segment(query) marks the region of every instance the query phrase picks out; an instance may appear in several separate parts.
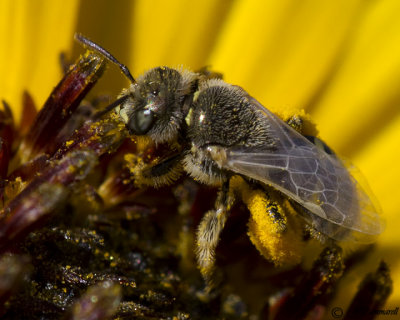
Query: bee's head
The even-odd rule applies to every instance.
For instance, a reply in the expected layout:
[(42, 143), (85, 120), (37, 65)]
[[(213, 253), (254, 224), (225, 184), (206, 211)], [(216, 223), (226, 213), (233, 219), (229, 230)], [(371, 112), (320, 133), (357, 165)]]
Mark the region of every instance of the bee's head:
[(165, 67), (160, 67), (152, 69), (147, 72), (136, 81), (132, 76), (128, 68), (117, 60), (112, 54), (102, 47), (79, 33), (74, 36), (80, 43), (101, 55), (113, 63), (117, 65), (132, 84), (129, 89), (123, 90), (120, 98), (111, 104), (103, 111), (99, 112), (97, 116), (102, 115), (118, 106), (117, 111), (126, 125), (131, 134), (138, 135), (148, 135), (155, 143), (168, 142), (176, 139), (179, 129), (183, 121), (185, 115), (182, 109), (185, 99), (193, 90), (193, 83), (196, 78), (196, 74), (189, 71), (181, 71)]
[(124, 91), (123, 94), (128, 96), (125, 102), (121, 104), (119, 111), (121, 118), (125, 123), (130, 133), (134, 135), (147, 135), (156, 142), (164, 142), (173, 140), (177, 135), (184, 116), (182, 110), (183, 103), (188, 90), (186, 82), (180, 71), (166, 67), (158, 67), (148, 71), (138, 79), (137, 83), (133, 84), (129, 89)]

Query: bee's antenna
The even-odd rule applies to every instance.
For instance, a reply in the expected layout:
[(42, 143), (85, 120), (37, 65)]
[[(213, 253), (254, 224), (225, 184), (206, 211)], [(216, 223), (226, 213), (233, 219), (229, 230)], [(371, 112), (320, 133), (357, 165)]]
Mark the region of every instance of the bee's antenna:
[(132, 84), (136, 84), (136, 81), (131, 74), (128, 68), (117, 60), (112, 54), (102, 47), (82, 35), (78, 33), (76, 33), (74, 37), (78, 41), (84, 45), (97, 52), (113, 63), (117, 65)]
[(119, 105), (123, 104), (129, 97), (129, 95), (125, 95), (123, 96), (122, 96), (110, 104), (102, 110), (96, 113), (90, 117), (94, 120), (97, 120), (107, 113), (114, 109), (115, 108)]

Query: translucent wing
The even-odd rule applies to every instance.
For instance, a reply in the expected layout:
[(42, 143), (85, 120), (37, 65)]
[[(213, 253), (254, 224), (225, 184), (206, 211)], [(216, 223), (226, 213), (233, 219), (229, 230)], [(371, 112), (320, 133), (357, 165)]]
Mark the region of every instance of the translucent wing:
[(293, 129), (265, 108), (255, 100), (251, 98), (256, 111), (262, 113), (265, 118), (266, 124), (275, 140), (274, 145), (268, 145), (255, 148), (239, 147), (228, 148), (226, 165), (229, 169), (274, 187), (305, 208), (305, 218), (316, 230), (336, 240), (341, 240), (361, 242), (371, 242), (375, 236), (381, 233), (381, 219), (370, 198), (337, 157), (317, 147), (306, 138)]

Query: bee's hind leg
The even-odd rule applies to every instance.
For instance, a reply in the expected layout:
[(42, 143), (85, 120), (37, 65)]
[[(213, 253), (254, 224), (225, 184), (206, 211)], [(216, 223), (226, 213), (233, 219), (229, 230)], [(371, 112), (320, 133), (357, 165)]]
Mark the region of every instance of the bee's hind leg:
[(202, 219), (199, 225), (196, 238), (196, 255), (198, 266), (207, 286), (205, 290), (210, 291), (217, 284), (214, 281), (214, 267), (216, 258), (215, 255), (215, 250), (218, 243), (220, 235), (224, 227), (231, 204), (232, 206), (233, 199), (229, 194), (229, 179), (223, 185), (221, 190), (218, 195), (215, 206), (215, 209), (207, 212)]
[(286, 123), (295, 130), (301, 134), (305, 136), (318, 136), (318, 131), (310, 116), (310, 115), (307, 114), (303, 112), (299, 112), (299, 113), (293, 115), (287, 119), (286, 118)]
[(232, 178), (231, 183), (231, 188), (234, 189), (241, 199), (246, 205), (250, 213), (248, 225), (248, 235), (251, 241), (262, 255), (277, 266), (285, 266), (294, 265), (300, 262), (304, 245), (303, 238), (303, 222), (291, 206), (286, 197), (279, 192), (272, 189), (267, 189), (263, 186), (251, 181), (246, 181), (238, 177), (238, 179)]
[(304, 121), (299, 115), (293, 115), (293, 116), (289, 118), (286, 122), (287, 124), (298, 132), (301, 133), (303, 133)]

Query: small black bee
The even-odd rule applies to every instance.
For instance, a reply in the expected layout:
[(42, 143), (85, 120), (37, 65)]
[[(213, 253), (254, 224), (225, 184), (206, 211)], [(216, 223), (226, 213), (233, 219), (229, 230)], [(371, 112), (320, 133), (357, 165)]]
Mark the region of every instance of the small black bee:
[[(316, 137), (307, 137), (301, 134), (301, 122), (293, 118), (286, 123), (268, 110), (241, 88), (227, 83), (217, 78), (211, 79), (204, 74), (164, 67), (159, 67), (149, 70), (136, 81), (125, 66), (118, 62), (108, 51), (80, 35), (76, 35), (78, 40), (118, 65), (132, 83), (128, 89), (124, 89), (119, 98), (110, 108), (118, 106), (117, 111), (132, 135), (149, 137), (156, 143), (168, 143), (179, 147), (179, 152), (147, 171), (147, 175), (154, 185), (166, 184), (179, 176), (176, 172), (181, 168), (194, 179), (206, 184), (222, 186), (214, 209), (207, 212), (203, 218), (198, 230), (196, 251), (198, 264), (204, 277), (209, 282), (215, 259), (214, 252), (233, 200), (229, 192), (229, 184), (232, 177), (239, 175), (249, 182), (259, 184), (268, 196), (269, 190), (276, 190), (287, 198), (310, 229), (325, 238), (339, 241), (368, 242), (381, 232), (380, 215), (367, 194), (328, 146)], [(283, 212), (277, 212), (280, 206), (269, 206), (274, 208), (274, 216), (282, 221)]]

